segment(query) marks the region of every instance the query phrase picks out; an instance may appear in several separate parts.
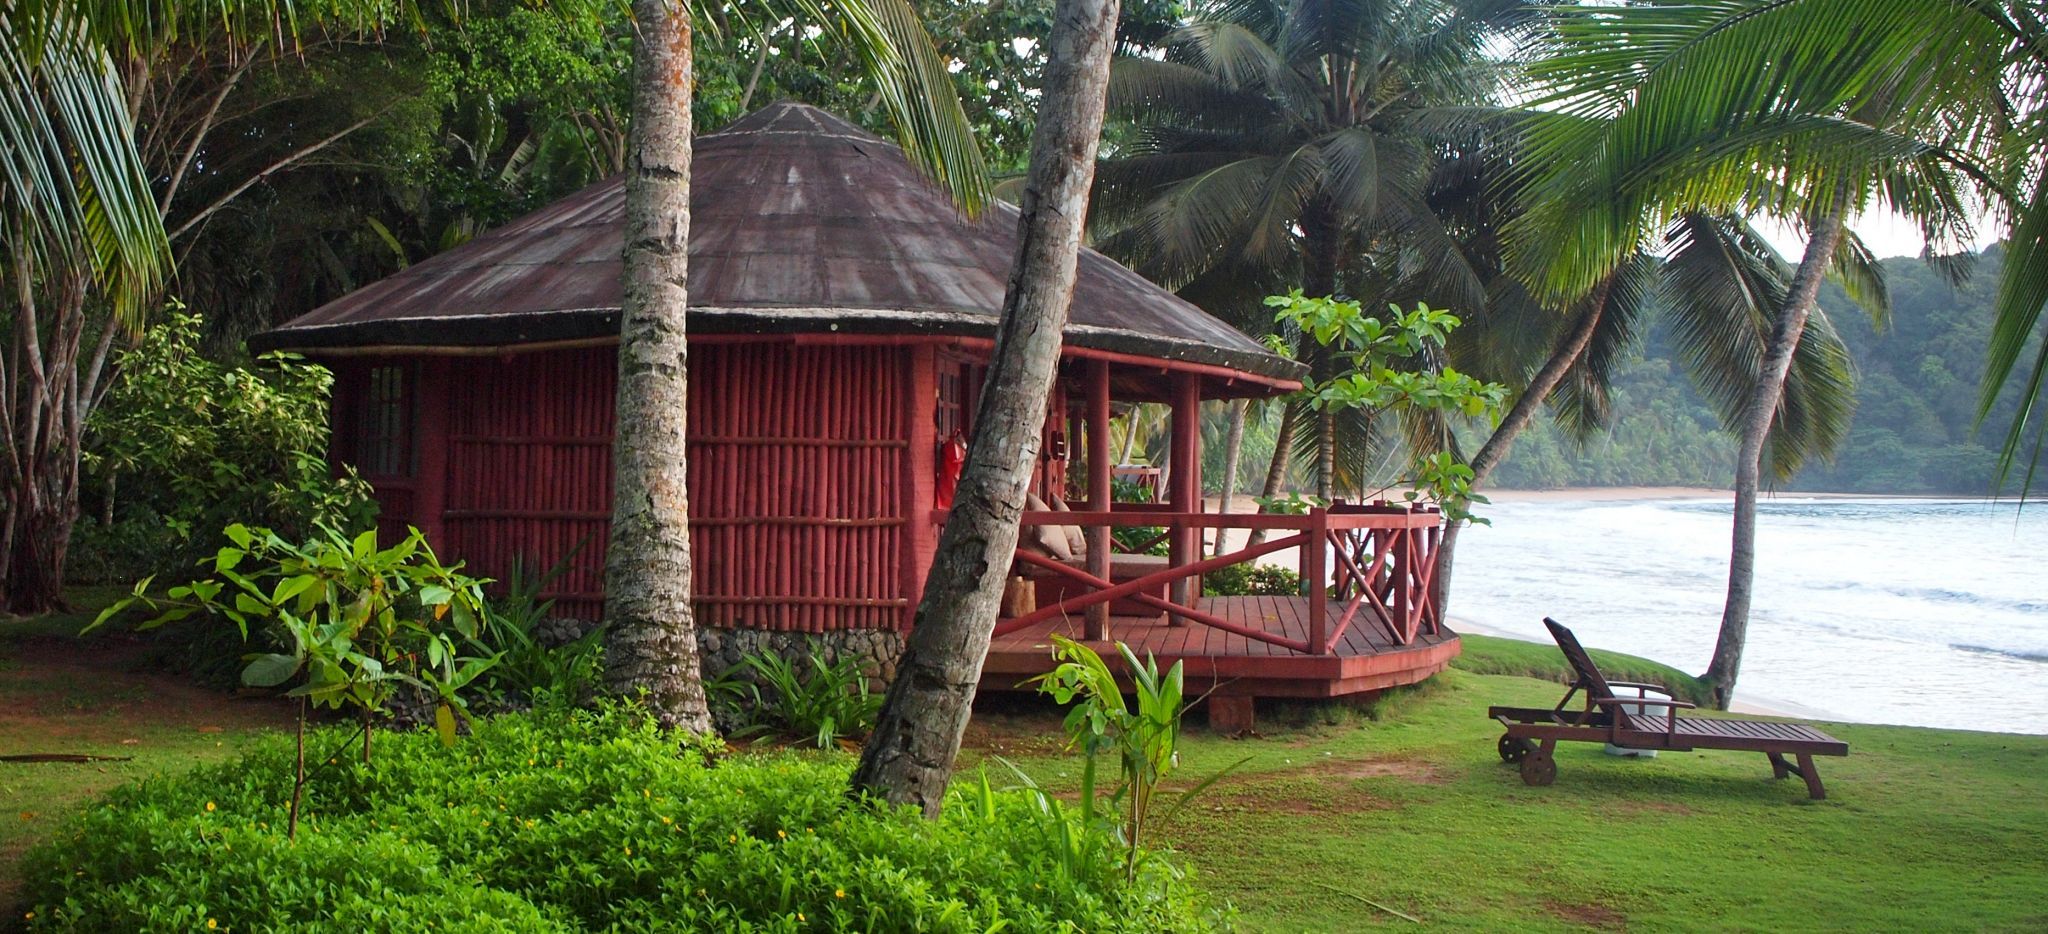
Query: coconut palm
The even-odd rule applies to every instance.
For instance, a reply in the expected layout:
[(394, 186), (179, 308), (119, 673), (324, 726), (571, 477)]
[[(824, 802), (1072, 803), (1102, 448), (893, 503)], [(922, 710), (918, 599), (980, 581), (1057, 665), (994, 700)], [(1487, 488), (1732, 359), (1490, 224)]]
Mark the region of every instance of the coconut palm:
[(1055, 9), (1019, 222), (1020, 245), (1010, 273), (976, 430), (901, 661), (851, 781), (852, 792), (894, 805), (917, 804), (928, 817), (939, 813), (969, 717), (1008, 573), (1005, 557), (1015, 549), (1026, 490), (1059, 361), (1104, 113), (1104, 98), (1119, 9), (1118, 0), (1058, 0)]
[[(710, 21), (710, 11), (692, 11), (680, 0), (636, 0), (632, 119), (625, 194), (624, 295), (622, 305), (614, 463), (615, 479), (606, 573), (607, 683), (614, 692), (641, 695), (661, 726), (695, 733), (712, 729), (700, 677), (688, 529), (686, 424), (687, 352), (685, 329), (690, 190), (693, 21)], [(821, 36), (851, 43), (877, 83), (910, 156), (973, 211), (987, 195), (987, 179), (946, 70), (905, 0), (794, 0), (794, 11), (820, 27)]]
[[(1164, 58), (1132, 57), (1116, 62), (1110, 90), (1112, 110), (1136, 124), (1134, 138), (1104, 164), (1098, 206), (1099, 244), (1154, 279), (1177, 287), (1205, 278), (1290, 281), (1312, 297), (1345, 293), (1371, 304), (1418, 297), (1462, 311), (1484, 301), (1484, 291), (1449, 229), (1428, 203), (1428, 187), (1443, 144), (1424, 129), (1439, 112), (1492, 99), (1503, 71), (1487, 44), (1529, 18), (1531, 6), (1512, 0), (1426, 0), (1411, 3), (1235, 0), (1206, 5), (1170, 37)], [(1329, 497), (1338, 484), (1337, 419), (1320, 417), (1314, 439), (1320, 493)], [(1285, 418), (1271, 478), (1283, 477), (1299, 415)]]
[[(63, 243), (79, 243), (94, 272), (105, 278), (115, 294), (134, 299), (153, 290), (169, 267), (167, 241), (133, 141), (134, 136), (115, 65), (107, 50), (72, 12), (58, 5), (24, 6), (0, 18), (0, 182), (0, 208), (7, 218), (8, 254), (17, 263), (32, 261), (35, 253)], [(123, 308), (132, 311), (137, 302), (124, 300)]]
[(1823, 278), (1841, 265), (1846, 218), (1874, 207), (1890, 208), (1918, 222), (1932, 244), (1961, 242), (1968, 233), (1969, 154), (1989, 137), (1976, 126), (2003, 105), (1992, 94), (1945, 91), (1943, 74), (1993, 67), (2003, 40), (1986, 28), (1931, 35), (1912, 22), (1920, 4), (1835, 0), (1765, 3), (1754, 0), (1564, 9), (1554, 15), (1545, 54), (1530, 66), (1553, 113), (1533, 121), (1527, 131), (1531, 189), (1542, 197), (1511, 226), (1517, 261), (1547, 299), (1583, 294), (1612, 273), (1646, 236), (1688, 213), (1766, 213), (1806, 227), (1807, 245), (1782, 294), (1738, 407), (1733, 412), (1741, 441), (1735, 469), (1735, 514), (1728, 592), (1715, 654), (1705, 676), (1722, 706), (1732, 698), (1750, 611), (1758, 491), (1772, 425), (1788, 418), (1785, 390)]

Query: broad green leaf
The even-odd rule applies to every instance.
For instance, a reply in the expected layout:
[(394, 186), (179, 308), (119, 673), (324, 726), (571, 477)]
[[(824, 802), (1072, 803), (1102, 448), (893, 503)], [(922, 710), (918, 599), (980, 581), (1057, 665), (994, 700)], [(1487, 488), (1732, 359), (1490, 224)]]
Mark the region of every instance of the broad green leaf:
[(435, 713), (435, 719), (437, 735), (444, 746), (452, 747), (456, 741), (456, 719), (452, 709), (446, 702), (436, 706)]
[(280, 605), (305, 592), (320, 583), (320, 577), (308, 574), (288, 578), (279, 582), (272, 594), (271, 603)]
[(275, 687), (291, 679), (301, 668), (300, 660), (289, 655), (263, 654), (255, 657), (244, 670), (241, 677), (244, 684), (255, 687)]

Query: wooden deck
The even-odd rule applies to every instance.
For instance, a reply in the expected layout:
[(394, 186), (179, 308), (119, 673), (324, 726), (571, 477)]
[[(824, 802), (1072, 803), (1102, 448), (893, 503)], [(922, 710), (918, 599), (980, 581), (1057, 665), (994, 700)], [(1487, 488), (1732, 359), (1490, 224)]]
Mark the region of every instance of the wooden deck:
[[(1445, 628), (1421, 633), (1408, 645), (1399, 645), (1367, 611), (1347, 628), (1330, 654), (1304, 654), (1206, 625), (1169, 625), (1164, 617), (1112, 617), (1109, 642), (1089, 643), (1108, 659), (1115, 660), (1113, 642), (1125, 642), (1141, 657), (1149, 651), (1159, 658), (1162, 667), (1181, 660), (1190, 695), (1213, 691), (1219, 696), (1317, 698), (1344, 697), (1420, 681), (1445, 668), (1461, 649), (1459, 636)], [(1027, 677), (1049, 671), (1052, 633), (1082, 639), (1085, 620), (1079, 615), (1053, 618), (994, 638), (987, 657), (982, 684), (984, 691), (1010, 690)], [(1193, 608), (1239, 624), (1295, 639), (1307, 639), (1309, 598), (1281, 596), (1202, 597)], [(1329, 601), (1329, 618), (1336, 619), (1345, 611), (1343, 603)]]

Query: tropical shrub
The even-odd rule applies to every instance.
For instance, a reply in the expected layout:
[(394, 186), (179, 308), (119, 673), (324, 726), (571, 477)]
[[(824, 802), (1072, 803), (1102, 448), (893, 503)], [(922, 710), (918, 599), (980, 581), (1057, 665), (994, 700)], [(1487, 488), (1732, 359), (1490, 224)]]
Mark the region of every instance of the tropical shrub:
[[(480, 632), (483, 584), (441, 564), (417, 528), (391, 549), (378, 549), (374, 528), (349, 539), (329, 529), (305, 544), (290, 543), (268, 529), (231, 525), (212, 565), (219, 576), (173, 587), (160, 597), (150, 592), (151, 578), (140, 581), (129, 596), (108, 606), (88, 629), (140, 606), (156, 614), (136, 628), (143, 630), (194, 617), (231, 621), (246, 642), (255, 626), (287, 650), (250, 653), (240, 679), (250, 687), (273, 688), (295, 683), (288, 693), (300, 700), (287, 837), (296, 833), (301, 795), (311, 778), (304, 753), (308, 705), (354, 712), (364, 763), (372, 758), (372, 724), (399, 690), (410, 687), (434, 699), (436, 729), (444, 745), (455, 742), (459, 716), (468, 709), (462, 690), (496, 662), (496, 657), (458, 656), (458, 637), (474, 642)], [(315, 770), (330, 766), (338, 751), (314, 758)]]
[(1302, 594), (1302, 583), (1299, 572), (1283, 567), (1245, 563), (1230, 565), (1215, 569), (1203, 575), (1203, 593), (1208, 596), (1273, 595), (1295, 596)]
[(469, 739), (451, 750), (422, 734), (393, 735), (370, 764), (345, 759), (306, 788), (315, 813), (295, 845), (278, 828), (287, 806), (290, 741), (279, 736), (240, 759), (118, 789), (27, 855), (22, 872), (30, 930), (228, 930), (651, 930), (1180, 931), (1212, 929), (1227, 920), (1182, 870), (1158, 858), (1132, 882), (1115, 855), (1069, 864), (1032, 827), (1033, 796), (1015, 792), (959, 791), (938, 821), (851, 800), (844, 794), (850, 762), (839, 754), (748, 755), (714, 759), (659, 732), (634, 708), (608, 704), (596, 711), (554, 707), (480, 721)]
[(566, 573), (580, 546), (547, 571), (537, 576), (526, 570), (526, 562), (516, 557), (506, 576), (502, 594), (486, 601), (484, 611), (489, 623), (470, 642), (479, 653), (497, 660), (484, 674), (483, 693), (500, 708), (523, 708), (549, 696), (574, 704), (591, 700), (599, 688), (603, 668), (605, 627), (601, 624), (564, 643), (546, 637), (555, 601), (541, 595)]
[[(1124, 643), (1116, 643), (1132, 688), (1129, 704), (1118, 681), (1099, 654), (1087, 645), (1053, 634), (1055, 669), (1030, 680), (1057, 703), (1072, 705), (1064, 721), (1070, 748), (1080, 748), (1084, 757), (1078, 809), (1072, 811), (1025, 780), (1039, 807), (1032, 815), (1044, 834), (1058, 841), (1070, 859), (1093, 853), (1105, 843), (1114, 843), (1122, 858), (1127, 878), (1134, 881), (1157, 854), (1144, 846), (1144, 835), (1154, 822), (1154, 802), (1167, 777), (1179, 767), (1178, 740), (1186, 705), (1182, 663), (1177, 661), (1163, 673), (1150, 655), (1141, 661)], [(1181, 792), (1163, 818), (1168, 817), (1246, 759)], [(1098, 775), (1098, 759), (1114, 755), (1118, 774), (1106, 790)]]
[(841, 739), (865, 737), (874, 727), (884, 698), (871, 690), (870, 680), (858, 658), (846, 657), (829, 664), (823, 652), (815, 645), (805, 655), (801, 673), (798, 664), (778, 652), (754, 653), (744, 656), (738, 668), (706, 685), (718, 722), (727, 726), (727, 736), (738, 737), (767, 732), (813, 743), (818, 748), (830, 748)]
[(201, 318), (174, 308), (136, 346), (115, 359), (119, 377), (89, 419), (83, 457), (86, 472), (100, 482), (87, 484), (89, 520), (76, 528), (71, 578), (80, 582), (129, 582), (151, 574), (163, 578), (186, 574), (214, 549), (213, 531), (235, 522), (274, 529), (288, 539), (304, 540), (323, 524), (341, 528), (365, 528), (377, 514), (369, 486), (348, 470), (337, 477), (327, 465), (329, 403), (333, 379), (327, 370), (288, 353), (265, 354), (252, 365), (231, 365), (207, 359), (200, 351)]
[[(1268, 296), (1264, 304), (1276, 308), (1275, 322), (1296, 329), (1322, 347), (1336, 365), (1335, 374), (1306, 384), (1300, 395), (1318, 412), (1353, 411), (1364, 413), (1368, 419), (1386, 413), (1422, 416), (1439, 419), (1500, 419), (1508, 392), (1506, 385), (1478, 380), (1447, 365), (1438, 365), (1449, 336), (1462, 322), (1454, 315), (1419, 302), (1411, 311), (1389, 304), (1385, 318), (1366, 314), (1359, 302), (1306, 296), (1298, 288), (1287, 295)], [(1470, 504), (1486, 502), (1470, 490), (1472, 471), (1450, 452), (1416, 452), (1419, 461), (1412, 466), (1407, 501), (1426, 500), (1440, 507), (1451, 521), (1471, 520)]]

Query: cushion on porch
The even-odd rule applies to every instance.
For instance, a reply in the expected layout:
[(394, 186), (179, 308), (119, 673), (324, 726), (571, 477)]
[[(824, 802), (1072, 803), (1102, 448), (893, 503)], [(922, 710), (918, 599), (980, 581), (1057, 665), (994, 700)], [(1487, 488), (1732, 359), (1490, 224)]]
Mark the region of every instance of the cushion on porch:
[[(1065, 533), (1070, 550), (1072, 556), (1081, 556), (1087, 554), (1087, 543), (1086, 536), (1081, 528), (1076, 525), (1065, 525), (1057, 527)], [(1068, 512), (1072, 511), (1066, 502), (1056, 494), (1052, 494), (1050, 501), (1052, 510), (1058, 512)]]
[[(1079, 528), (1068, 526), (1041, 525), (1025, 528), (1020, 536), (1019, 547), (1062, 561), (1071, 560), (1080, 553), (1073, 546), (1074, 539), (1079, 536)], [(1052, 511), (1051, 507), (1036, 495), (1027, 493), (1025, 508), (1029, 511)], [(1070, 528), (1074, 535), (1068, 535)]]

